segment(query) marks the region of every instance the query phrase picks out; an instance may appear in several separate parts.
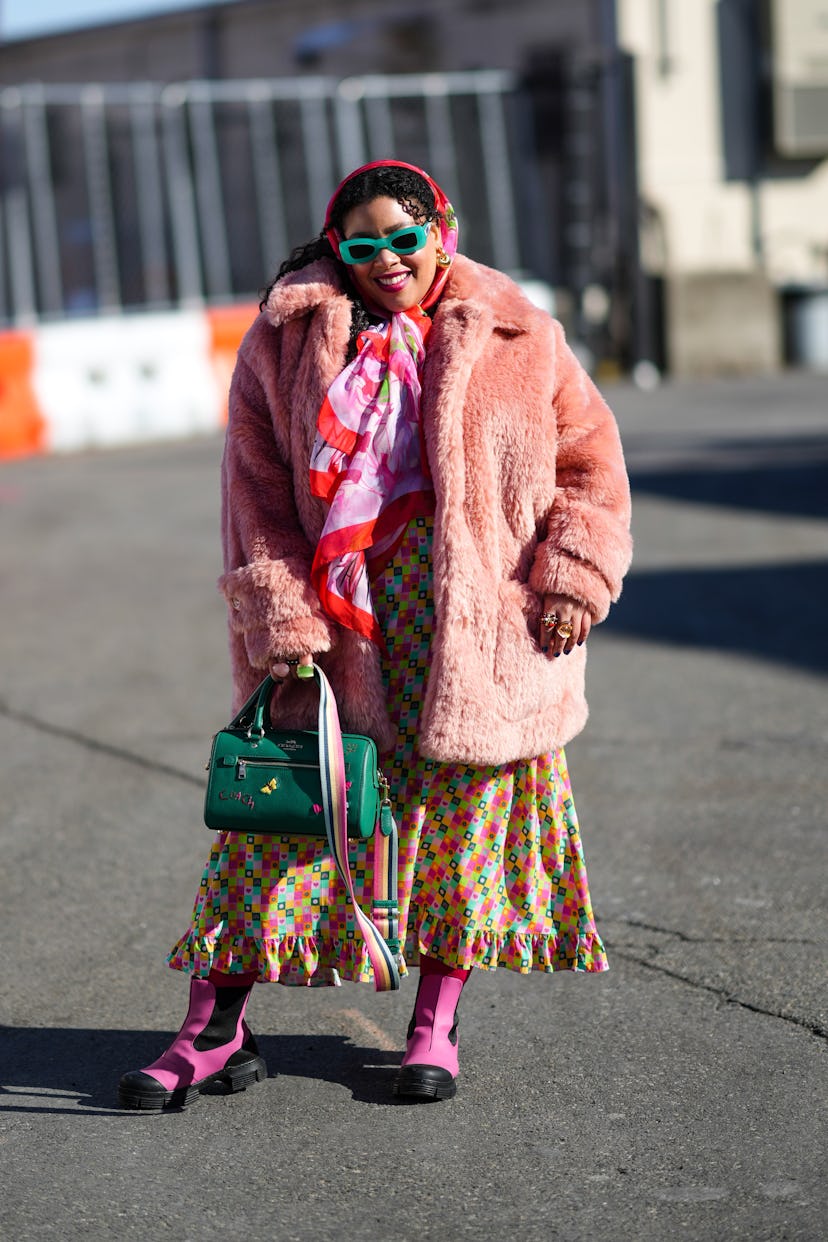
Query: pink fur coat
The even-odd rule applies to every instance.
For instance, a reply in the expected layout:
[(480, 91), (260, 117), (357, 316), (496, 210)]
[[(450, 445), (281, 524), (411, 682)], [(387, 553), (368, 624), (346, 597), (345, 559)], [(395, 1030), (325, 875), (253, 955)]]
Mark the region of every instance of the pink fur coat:
[[(594, 622), (601, 621), (618, 595), (631, 556), (629, 488), (614, 417), (566, 344), (561, 325), (533, 306), (509, 278), (458, 255), (433, 321), (422, 376), (421, 418), (436, 498), (433, 553), (435, 625), (419, 740), (421, 753), (436, 760), (494, 764), (535, 755), (565, 743), (583, 728), (587, 715), (584, 685), (586, 646), (555, 659), (543, 655), (535, 642), (543, 592), (563, 593), (587, 605)], [(228, 603), (236, 707), (248, 697), (273, 660), (313, 652), (332, 680), (345, 730), (371, 734), (385, 750), (394, 740), (385, 705), (379, 653), (372, 643), (326, 618), (308, 578), (325, 515), (325, 505), (309, 491), (309, 462), (319, 408), (329, 386), (345, 364), (351, 309), (333, 262), (322, 260), (281, 280), (242, 342), (231, 388), (230, 415), (222, 473), (225, 572), (219, 583)], [(314, 726), (317, 695), (307, 684), (291, 679), (273, 695), (273, 717), (287, 727)]]

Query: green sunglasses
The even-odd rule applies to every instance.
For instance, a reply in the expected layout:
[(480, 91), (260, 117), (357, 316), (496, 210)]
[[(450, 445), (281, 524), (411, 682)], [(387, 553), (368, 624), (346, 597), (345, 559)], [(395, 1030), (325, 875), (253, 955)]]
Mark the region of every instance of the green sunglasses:
[(417, 252), (426, 245), (431, 227), (430, 221), (423, 224), (410, 225), (397, 230), (380, 239), (359, 238), (339, 242), (339, 256), (348, 265), (358, 265), (370, 262), (382, 251), (386, 249), (397, 255), (407, 255)]

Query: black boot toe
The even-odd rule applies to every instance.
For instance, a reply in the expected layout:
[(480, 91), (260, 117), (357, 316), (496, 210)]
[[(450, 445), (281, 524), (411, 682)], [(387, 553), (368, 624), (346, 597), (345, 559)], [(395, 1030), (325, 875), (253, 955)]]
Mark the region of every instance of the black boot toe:
[(442, 1067), (420, 1064), (410, 1064), (401, 1067), (394, 1088), (394, 1094), (408, 1099), (424, 1101), (450, 1099), (456, 1094), (458, 1080)]
[(184, 1107), (198, 1098), (199, 1092), (199, 1084), (168, 1090), (149, 1074), (142, 1071), (132, 1071), (123, 1075), (119, 1083), (118, 1092), (118, 1101), (121, 1108), (151, 1111), (159, 1111), (166, 1108), (177, 1108)]
[(151, 1111), (182, 1108), (196, 1101), (201, 1091), (213, 1084), (221, 1084), (230, 1094), (242, 1091), (267, 1077), (267, 1068), (251, 1035), (243, 1047), (230, 1056), (222, 1069), (190, 1085), (168, 1090), (150, 1074), (140, 1070), (126, 1073), (120, 1080), (118, 1091), (118, 1100), (121, 1108)]

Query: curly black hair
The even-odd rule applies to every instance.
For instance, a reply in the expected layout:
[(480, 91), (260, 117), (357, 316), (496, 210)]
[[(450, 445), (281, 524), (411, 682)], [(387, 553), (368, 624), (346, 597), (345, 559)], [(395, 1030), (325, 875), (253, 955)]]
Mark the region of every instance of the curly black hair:
[[(392, 166), (383, 166), (368, 170), (348, 180), (334, 203), (330, 219), (331, 226), (341, 231), (345, 217), (355, 207), (379, 197), (388, 197), (396, 200), (416, 222), (422, 224), (438, 217), (434, 194), (426, 179), (410, 169)], [(347, 275), (347, 268), (336, 255), (323, 229), (315, 238), (293, 249), (281, 265), (277, 274), (262, 295), (259, 309), (264, 309), (275, 285), (288, 273), (302, 269), (320, 258), (329, 258), (339, 265), (343, 273), (343, 285), (353, 304), (349, 349), (349, 357), (355, 353), (357, 336), (372, 323), (372, 319)]]

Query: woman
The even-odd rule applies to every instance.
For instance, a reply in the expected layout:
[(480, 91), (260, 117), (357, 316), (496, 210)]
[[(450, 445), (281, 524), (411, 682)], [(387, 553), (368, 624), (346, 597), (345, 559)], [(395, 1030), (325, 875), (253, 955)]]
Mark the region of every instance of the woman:
[[(270, 670), (277, 681), (271, 716), (282, 727), (315, 727), (316, 697), (297, 676), (297, 665), (318, 661), (332, 682), (345, 730), (370, 734), (383, 751), (400, 830), (400, 911), (407, 964), (420, 964), (419, 985), (396, 1092), (410, 1099), (449, 1098), (457, 1090), (457, 1004), (471, 969), (602, 971), (607, 961), (594, 923), (563, 746), (586, 722), (584, 643), (617, 596), (630, 558), (629, 492), (615, 420), (564, 341), (561, 326), (530, 304), (512, 280), (457, 254), (457, 219), (443, 192), (426, 173), (395, 160), (358, 168), (337, 188), (321, 235), (285, 261), (241, 347), (232, 384), (223, 476), (224, 593), (227, 599), (236, 709)], [(317, 985), (372, 978), (324, 841), (219, 834), (204, 873), (191, 927), (171, 952), (170, 964), (191, 975), (190, 1008), (183, 1029), (157, 1062), (122, 1079), (120, 1097), (125, 1106), (151, 1108), (186, 1103), (215, 1078), (238, 1090), (266, 1074), (243, 1015), (254, 980)], [(370, 889), (370, 851), (357, 860)]]

